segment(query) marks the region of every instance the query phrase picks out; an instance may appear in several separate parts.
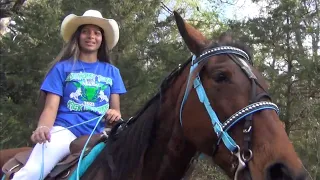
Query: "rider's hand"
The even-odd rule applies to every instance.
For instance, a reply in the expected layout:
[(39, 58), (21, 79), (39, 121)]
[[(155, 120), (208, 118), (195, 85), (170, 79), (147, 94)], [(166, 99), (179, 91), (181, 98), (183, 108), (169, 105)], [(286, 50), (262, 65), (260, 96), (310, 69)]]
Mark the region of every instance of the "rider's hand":
[(108, 121), (109, 124), (111, 124), (121, 119), (121, 115), (120, 112), (114, 109), (109, 109), (106, 113), (106, 115), (104, 117), (106, 121)]
[(31, 137), (31, 140), (35, 143), (39, 143), (41, 144), (46, 142), (46, 141), (50, 142), (50, 128), (46, 126), (40, 126), (34, 131), (33, 132), (33, 133)]

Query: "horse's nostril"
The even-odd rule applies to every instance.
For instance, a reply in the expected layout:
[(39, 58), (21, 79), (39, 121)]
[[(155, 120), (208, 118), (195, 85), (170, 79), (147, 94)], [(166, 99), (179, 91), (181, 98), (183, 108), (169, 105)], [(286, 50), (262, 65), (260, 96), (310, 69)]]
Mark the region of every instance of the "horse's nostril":
[(272, 165), (267, 169), (267, 180), (293, 180), (292, 176), (290, 174), (288, 167), (281, 163), (276, 163)]
[(307, 174), (305, 170), (302, 170), (302, 169), (295, 172), (294, 171), (290, 171), (288, 167), (285, 164), (281, 163), (275, 163), (267, 168), (266, 175), (267, 176), (266, 179), (269, 180), (306, 180), (307, 178)]

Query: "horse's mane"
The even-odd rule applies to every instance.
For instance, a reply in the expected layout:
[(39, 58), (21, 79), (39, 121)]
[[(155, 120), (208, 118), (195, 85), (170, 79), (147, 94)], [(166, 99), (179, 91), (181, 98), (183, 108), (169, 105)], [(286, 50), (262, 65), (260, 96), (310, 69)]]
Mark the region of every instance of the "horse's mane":
[(190, 63), (191, 57), (187, 62), (173, 70), (163, 81), (161, 84), (159, 92), (152, 98), (147, 102), (141, 110), (137, 112), (135, 116), (125, 122), (120, 123), (113, 128), (108, 138), (106, 146), (101, 153), (97, 159), (102, 158), (99, 164), (101, 166), (108, 164), (110, 169), (112, 170), (112, 176), (106, 172), (105, 176), (114, 179), (130, 179), (133, 172), (138, 169), (144, 156), (144, 154), (149, 146), (151, 141), (155, 135), (155, 131), (154, 131), (156, 124), (157, 116), (161, 107), (162, 96), (165, 92), (175, 80), (187, 66)]

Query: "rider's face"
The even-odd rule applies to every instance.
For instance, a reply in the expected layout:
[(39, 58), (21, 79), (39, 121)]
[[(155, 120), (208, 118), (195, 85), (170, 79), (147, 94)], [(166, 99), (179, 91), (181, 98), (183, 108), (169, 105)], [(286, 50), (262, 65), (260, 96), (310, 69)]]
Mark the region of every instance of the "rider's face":
[(79, 43), (81, 50), (87, 53), (97, 52), (102, 42), (102, 33), (99, 27), (94, 25), (85, 25), (81, 30), (79, 39)]

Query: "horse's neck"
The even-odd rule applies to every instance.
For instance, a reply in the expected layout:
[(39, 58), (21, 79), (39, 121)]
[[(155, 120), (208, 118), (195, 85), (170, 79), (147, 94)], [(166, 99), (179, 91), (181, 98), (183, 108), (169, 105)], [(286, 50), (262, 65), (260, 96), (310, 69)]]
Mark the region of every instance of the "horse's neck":
[[(144, 167), (142, 171), (142, 179), (155, 179), (159, 180), (166, 179), (181, 179), (183, 176), (189, 164), (190, 160), (196, 151), (194, 147), (188, 142), (183, 138), (182, 128), (175, 109), (180, 106), (176, 100), (177, 94), (172, 94), (167, 97), (165, 95), (156, 124), (155, 130), (155, 137), (152, 141), (144, 157)], [(166, 104), (167, 106), (163, 105)]]
[[(179, 131), (177, 127), (171, 128), (171, 132), (166, 129), (162, 129), (159, 127), (156, 138), (153, 140), (151, 145), (146, 153), (144, 160), (144, 166), (142, 174), (142, 179), (155, 179), (159, 180), (170, 179), (181, 179), (188, 165), (190, 160), (195, 153), (195, 149), (187, 142), (185, 140), (181, 135), (180, 129)], [(165, 126), (168, 128), (169, 126)]]

